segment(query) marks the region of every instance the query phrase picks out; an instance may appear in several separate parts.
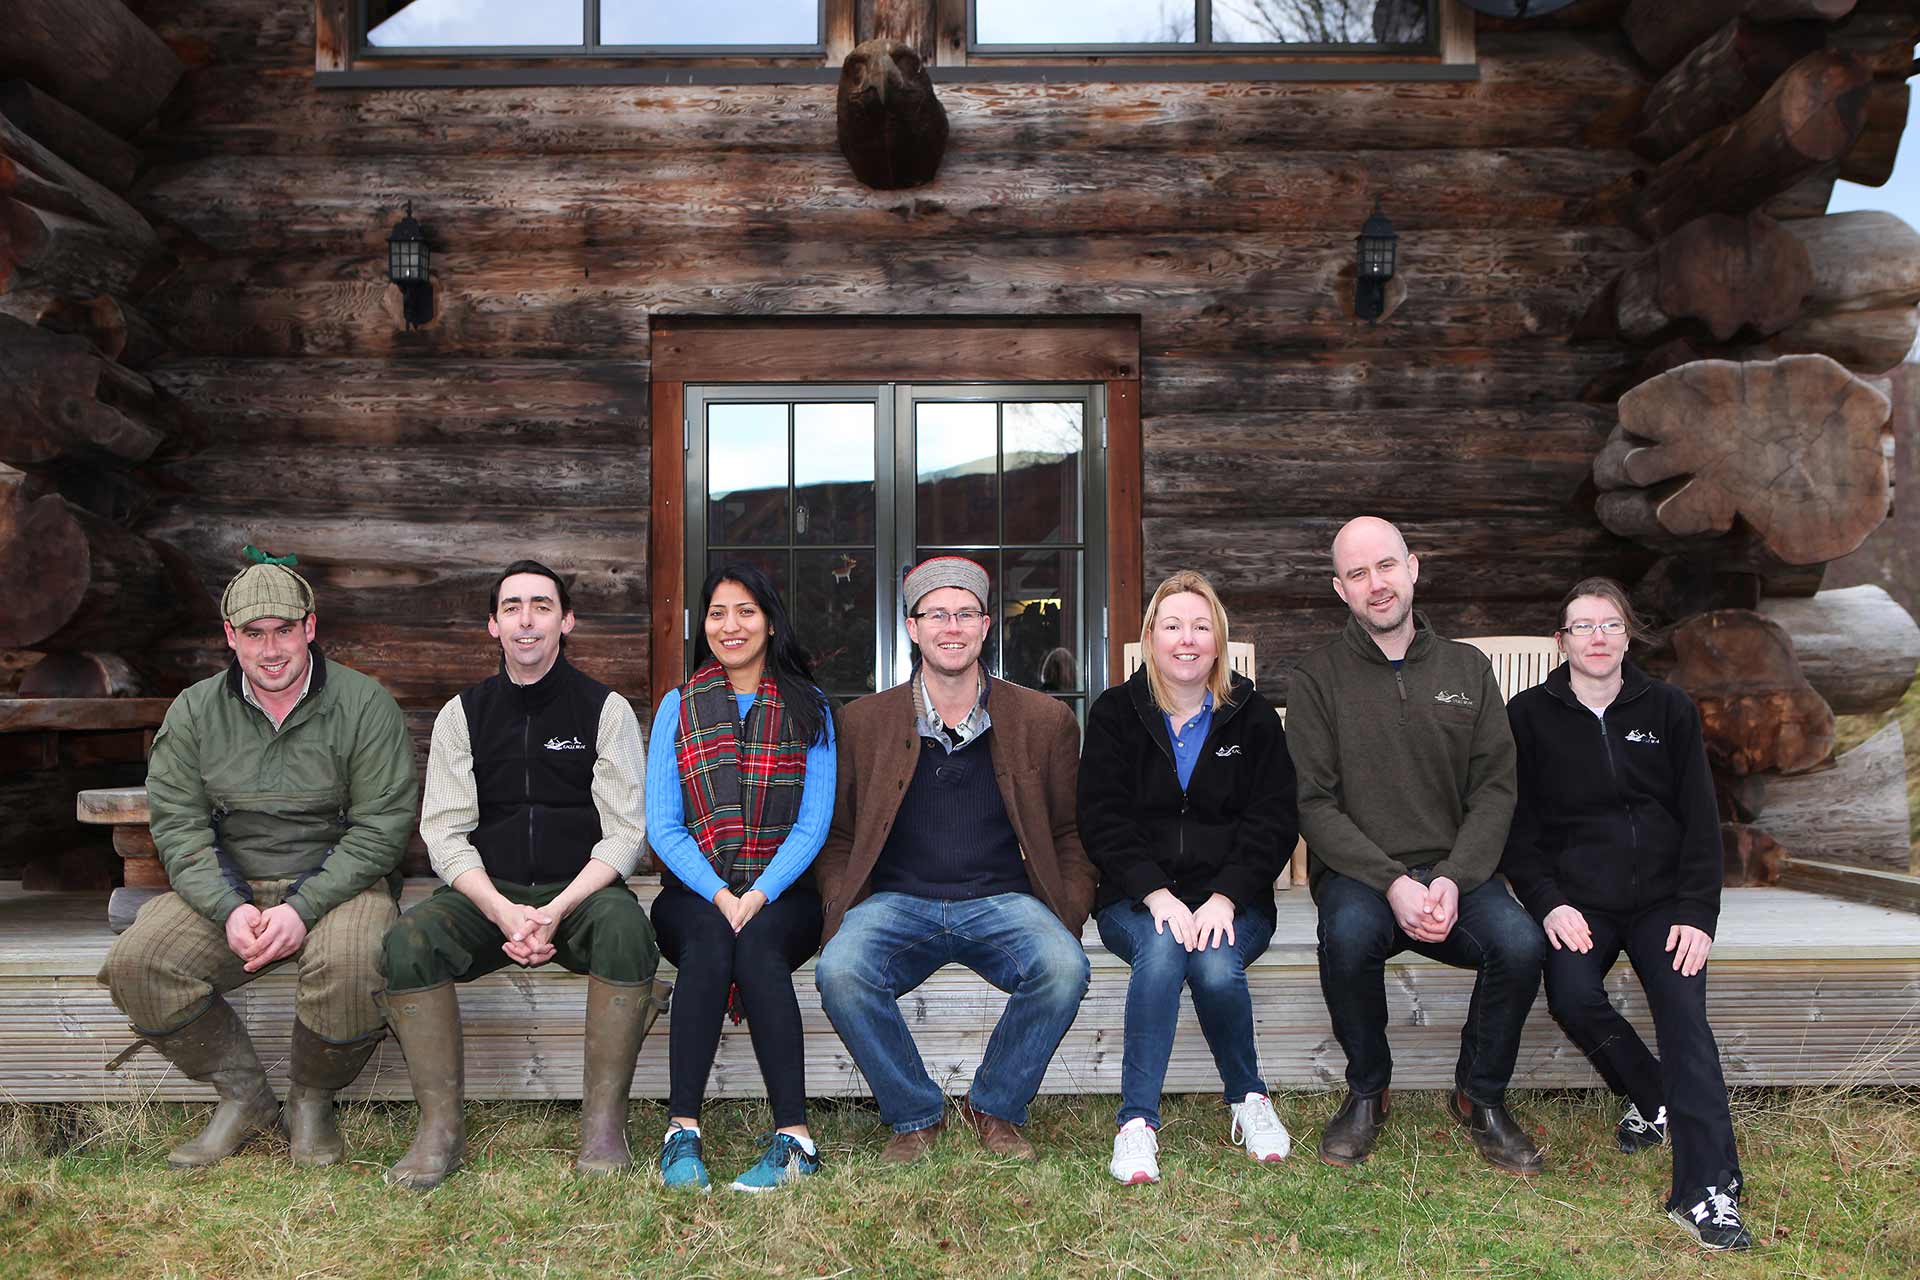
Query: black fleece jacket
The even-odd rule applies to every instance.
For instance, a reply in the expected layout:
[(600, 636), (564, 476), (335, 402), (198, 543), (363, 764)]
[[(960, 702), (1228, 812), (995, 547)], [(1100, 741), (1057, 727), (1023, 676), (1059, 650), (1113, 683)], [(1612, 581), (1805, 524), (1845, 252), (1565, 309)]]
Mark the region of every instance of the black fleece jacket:
[(1719, 908), (1723, 860), (1716, 803), (1697, 709), (1682, 689), (1649, 677), (1630, 661), (1623, 666), (1624, 687), (1601, 719), (1576, 699), (1564, 663), (1537, 686), (1517, 694), (1507, 706), (1518, 755), (1518, 802), (1501, 867), (1528, 911), (1540, 921), (1560, 904), (1612, 913), (1634, 913), (1671, 903), (1675, 922), (1714, 933)]
[(1272, 706), (1244, 676), (1234, 675), (1226, 704), (1215, 706), (1209, 732), (1184, 793), (1181, 787), (1164, 715), (1153, 702), (1143, 667), (1124, 684), (1102, 693), (1089, 710), (1078, 777), (1078, 826), (1087, 854), (1099, 873), (1096, 911), (1122, 900), (1139, 901), (1155, 890), (1167, 887), (1189, 907), (1199, 907), (1216, 891), (1230, 898), (1237, 910), (1275, 916), (1274, 883), (1297, 841), (1296, 783), (1284, 732)]

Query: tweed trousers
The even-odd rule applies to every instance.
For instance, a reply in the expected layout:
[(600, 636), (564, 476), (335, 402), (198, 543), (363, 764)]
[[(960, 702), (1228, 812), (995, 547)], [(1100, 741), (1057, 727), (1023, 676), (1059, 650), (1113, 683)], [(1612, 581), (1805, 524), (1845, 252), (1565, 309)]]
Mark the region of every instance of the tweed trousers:
[[(289, 964), (297, 968), (296, 1016), (318, 1037), (338, 1044), (358, 1040), (382, 1030), (386, 1018), (375, 1002), (385, 987), (379, 964), (383, 937), (398, 918), (398, 908), (383, 880), (334, 909), (314, 924), (299, 951), (263, 970), (249, 974), (227, 943), (224, 928), (196, 911), (177, 894), (168, 892), (142, 906), (132, 926), (115, 941), (97, 978), (142, 1035), (166, 1035), (178, 1030), (205, 1012), (214, 994), (233, 990)], [(283, 902), (292, 880), (251, 881), (255, 906), (264, 911)]]

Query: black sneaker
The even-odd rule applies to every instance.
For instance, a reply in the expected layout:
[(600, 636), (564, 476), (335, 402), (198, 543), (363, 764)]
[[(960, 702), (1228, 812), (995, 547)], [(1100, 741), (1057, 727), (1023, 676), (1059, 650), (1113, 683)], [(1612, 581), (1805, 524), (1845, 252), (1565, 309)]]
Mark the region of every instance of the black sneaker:
[(1631, 1104), (1615, 1129), (1618, 1148), (1622, 1153), (1631, 1154), (1664, 1144), (1668, 1139), (1668, 1125), (1665, 1107), (1661, 1105), (1651, 1120), (1646, 1119), (1635, 1104)]
[(1737, 1200), (1738, 1186), (1724, 1189), (1708, 1186), (1681, 1201), (1684, 1207), (1669, 1208), (1669, 1217), (1689, 1232), (1705, 1250), (1747, 1250), (1752, 1245), (1751, 1236), (1742, 1223)]

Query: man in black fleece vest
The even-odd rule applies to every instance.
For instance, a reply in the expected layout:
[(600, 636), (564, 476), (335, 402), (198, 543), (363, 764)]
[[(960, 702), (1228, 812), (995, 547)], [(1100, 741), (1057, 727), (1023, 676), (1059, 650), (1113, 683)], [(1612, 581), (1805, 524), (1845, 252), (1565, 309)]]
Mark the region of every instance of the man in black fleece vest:
[(629, 1164), (625, 1113), (639, 1045), (660, 1004), (652, 988), (659, 953), (648, 917), (624, 882), (643, 852), (645, 748), (636, 716), (624, 697), (577, 671), (563, 656), (564, 637), (575, 625), (565, 582), (536, 561), (509, 565), (490, 592), (488, 630), (502, 645), (502, 671), (447, 702), (434, 725), (420, 829), (435, 870), (446, 883), (432, 897), (407, 911), (387, 936), (382, 964), (388, 980), (389, 1020), (404, 1050), (422, 1121), (410, 1152), (386, 1174), (389, 1182), (429, 1190), (457, 1168), (464, 1154), (462, 1037), (455, 986), (513, 963), (528, 967), (554, 961), (588, 977), (581, 1144), (576, 1170), (597, 1175)]
[(1541, 1154), (1503, 1106), (1521, 1032), (1538, 990), (1544, 947), (1541, 932), (1494, 876), (1515, 806), (1515, 752), (1496, 679), (1485, 656), (1471, 646), (1439, 638), (1411, 606), (1419, 565), (1393, 524), (1364, 516), (1346, 524), (1333, 543), (1334, 587), (1353, 614), (1340, 637), (1301, 660), (1290, 685), (1287, 736), (1298, 775), (1300, 827), (1311, 853), (1322, 987), (1335, 1034), (1348, 1058), (1348, 1097), (1323, 1133), (1319, 1155), (1330, 1164), (1355, 1165), (1367, 1159), (1388, 1109), (1391, 1066), (1384, 981), (1385, 961), (1405, 949), (1478, 973), (1449, 1107), (1487, 1161), (1507, 1172), (1531, 1176), (1542, 1169)]

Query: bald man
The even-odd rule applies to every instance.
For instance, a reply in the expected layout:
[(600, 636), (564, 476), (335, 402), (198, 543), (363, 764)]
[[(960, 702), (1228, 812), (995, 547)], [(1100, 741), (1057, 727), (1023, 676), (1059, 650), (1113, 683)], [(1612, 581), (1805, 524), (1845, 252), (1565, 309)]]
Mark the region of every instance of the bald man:
[(1323, 991), (1336, 1036), (1347, 1056), (1348, 1096), (1323, 1133), (1318, 1154), (1328, 1163), (1349, 1167), (1367, 1160), (1388, 1112), (1391, 1071), (1384, 978), (1386, 960), (1408, 948), (1445, 964), (1478, 971), (1448, 1108), (1489, 1164), (1513, 1174), (1534, 1175), (1542, 1168), (1541, 1154), (1503, 1105), (1522, 1029), (1538, 990), (1544, 951), (1544, 935), (1495, 877), (1515, 803), (1515, 750), (1495, 675), (1479, 649), (1439, 637), (1412, 605), (1420, 565), (1395, 525), (1363, 516), (1344, 526), (1333, 543), (1334, 590), (1351, 612), (1341, 636), (1307, 656), (1293, 673), (1288, 702), (1288, 739), (1298, 775), (1300, 828), (1310, 851), (1311, 886), (1319, 912), (1319, 962)]

